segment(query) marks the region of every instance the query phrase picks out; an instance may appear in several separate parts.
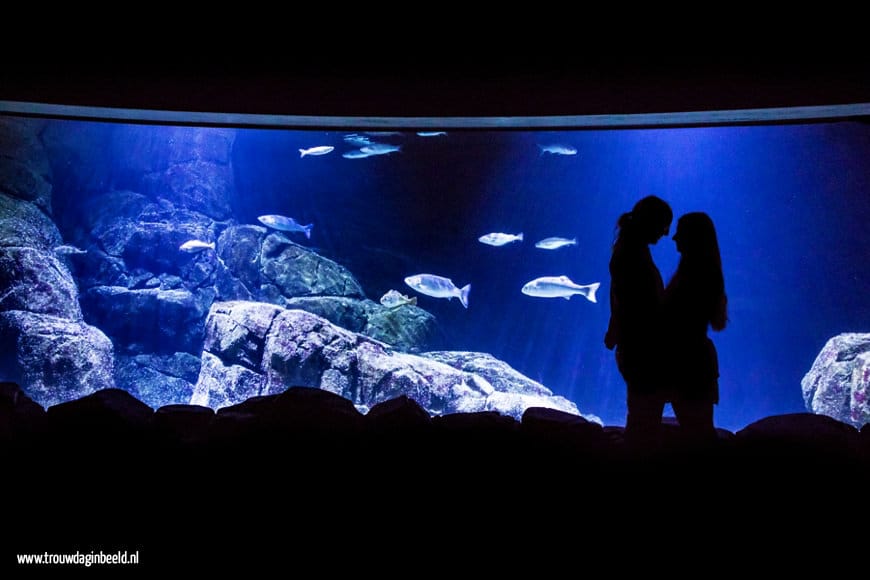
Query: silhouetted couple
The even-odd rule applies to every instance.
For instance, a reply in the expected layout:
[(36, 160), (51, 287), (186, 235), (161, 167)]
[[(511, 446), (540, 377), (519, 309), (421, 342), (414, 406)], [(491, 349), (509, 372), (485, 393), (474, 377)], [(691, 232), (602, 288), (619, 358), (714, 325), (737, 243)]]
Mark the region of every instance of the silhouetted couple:
[(717, 441), (712, 409), (718, 402), (718, 358), (714, 344), (707, 335), (707, 329), (722, 330), (727, 323), (727, 304), (718, 242), (713, 222), (707, 214), (700, 212), (687, 213), (679, 219), (673, 239), (681, 257), (676, 271), (666, 287), (648, 248), (668, 233), (673, 219), (672, 210), (666, 202), (654, 195), (640, 199), (631, 211), (620, 216), (609, 267), (611, 278), (610, 296), (611, 316), (605, 339), (607, 349), (616, 349), (616, 363), (627, 385), (626, 444), (632, 449), (649, 450), (658, 448), (664, 404), (670, 402), (679, 423), (683, 440), (691, 445), (704, 446)]

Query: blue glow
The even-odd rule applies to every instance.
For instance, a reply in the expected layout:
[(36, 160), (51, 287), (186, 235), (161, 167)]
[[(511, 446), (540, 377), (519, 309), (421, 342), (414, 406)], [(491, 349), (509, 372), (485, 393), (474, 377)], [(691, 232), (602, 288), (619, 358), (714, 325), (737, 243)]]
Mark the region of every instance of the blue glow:
[[(431, 119), (417, 128), (447, 129), (447, 134), (424, 138), (409, 130), (372, 139), (400, 147), (388, 154), (344, 157), (355, 148), (344, 137), (354, 131), (333, 127), (310, 129), (236, 127), (229, 165), (233, 169), (228, 221), (258, 225), (257, 216), (279, 213), (313, 226), (311, 239), (300, 242), (349, 269), (374, 302), (390, 289), (418, 297), (418, 305), (435, 315), (444, 333), (444, 349), (488, 352), (609, 424), (625, 423), (625, 385), (603, 340), (609, 314), (608, 262), (616, 220), (641, 197), (653, 193), (670, 202), (676, 217), (688, 211), (707, 211), (717, 225), (730, 309), (730, 324), (722, 333), (710, 333), (720, 352), (721, 396), (715, 424), (733, 431), (767, 415), (805, 411), (799, 382), (828, 338), (843, 332), (870, 332), (868, 251), (870, 241), (870, 126), (859, 121), (663, 128), (555, 130), (438, 127)], [(117, 167), (80, 167), (74, 159), (64, 166), (55, 160), (53, 204), (65, 240), (80, 231), (88, 216), (76, 215), (83, 195), (142, 186)], [(601, 282), (597, 304), (575, 295), (571, 300), (534, 298), (519, 291), (531, 279), (564, 274), (580, 285)], [(402, 282), (407, 276), (424, 272), (451, 278), (458, 287), (472, 283), (467, 310), (456, 301), (415, 294)], [(71, 124), (95, 160), (100, 158), (100, 143), (111, 142), (116, 149), (127, 146), (112, 132), (127, 125), (86, 121), (50, 121)], [(129, 144), (144, 161), (168, 157), (165, 146), (180, 128), (152, 125), (153, 137)], [(177, 275), (178, 264), (148, 249), (125, 257), (131, 265)], [(670, 238), (663, 238), (652, 251), (666, 281), (676, 267), (678, 256)], [(497, 247), (478, 242), (479, 236), (492, 232), (524, 233), (524, 242)], [(550, 251), (534, 247), (536, 241), (555, 236), (578, 240), (576, 244)], [(301, 157), (298, 150), (319, 146), (335, 147), (327, 154)], [(541, 150), (552, 143), (576, 149), (576, 154), (562, 155)]]
[[(720, 351), (722, 400), (716, 411), (716, 424), (734, 430), (769, 414), (805, 411), (799, 382), (828, 338), (842, 332), (865, 332), (870, 329), (869, 276), (866, 266), (870, 217), (870, 129), (863, 123), (844, 122), (832, 124), (551, 132), (451, 132), (447, 138), (427, 141), (404, 136), (402, 152), (389, 158), (356, 161), (334, 158), (318, 164), (300, 163), (289, 154), (304, 143), (340, 143), (341, 133), (243, 132), (237, 138), (235, 163), (240, 201), (236, 216), (243, 221), (268, 208), (290, 208), (321, 225), (318, 245), (337, 259), (345, 258), (371, 298), (402, 285), (403, 276), (423, 270), (451, 277), (458, 285), (473, 284), (468, 311), (449, 301), (420, 297), (419, 305), (435, 314), (448, 333), (451, 349), (487, 351), (611, 424), (624, 423), (624, 385), (602, 340), (608, 317), (608, 263), (615, 222), (641, 196), (652, 193), (669, 200), (677, 216), (689, 211), (707, 211), (717, 224), (730, 303), (730, 325), (723, 333), (711, 333)], [(580, 284), (602, 282), (598, 305), (577, 297), (569, 301), (536, 299), (520, 293), (521, 285), (537, 276), (562, 274)], [(671, 240), (664, 237), (652, 251), (666, 281), (679, 259)], [(488, 232), (524, 232), (525, 242), (496, 248), (476, 241)], [(534, 241), (550, 236), (577, 237), (577, 245), (550, 252), (534, 248)], [(539, 143), (568, 143), (579, 151), (571, 156), (540, 154)]]

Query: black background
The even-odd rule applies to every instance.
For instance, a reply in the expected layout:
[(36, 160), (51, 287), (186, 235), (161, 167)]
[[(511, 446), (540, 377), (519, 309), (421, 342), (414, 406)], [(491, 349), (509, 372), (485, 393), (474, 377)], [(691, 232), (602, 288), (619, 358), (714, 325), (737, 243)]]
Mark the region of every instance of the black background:
[(60, 15), (25, 36), (4, 35), (0, 51), (0, 100), (162, 110), (328, 116), (509, 116), (616, 114), (820, 105), (870, 102), (870, 66), (859, 16), (847, 14), (774, 15), (765, 20), (732, 7), (728, 14), (650, 14), (635, 14), (619, 6), (610, 14), (592, 13), (587, 5), (561, 11), (550, 5), (526, 8), (524, 14), (480, 13), (475, 18), (457, 9), (419, 5), (413, 14), (385, 8), (380, 15), (372, 4), (358, 7), (323, 6), (323, 15), (296, 9), (273, 15), (238, 6), (232, 14), (213, 13), (187, 19), (152, 8), (148, 13), (123, 20), (64, 21)]

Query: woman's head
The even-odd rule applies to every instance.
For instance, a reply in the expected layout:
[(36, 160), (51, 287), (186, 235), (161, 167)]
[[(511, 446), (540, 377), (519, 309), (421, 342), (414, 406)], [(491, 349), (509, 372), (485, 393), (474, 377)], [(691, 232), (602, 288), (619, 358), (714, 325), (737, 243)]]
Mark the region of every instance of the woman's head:
[(644, 243), (655, 243), (663, 236), (668, 234), (673, 218), (673, 213), (668, 203), (656, 196), (652, 195), (643, 198), (636, 203), (630, 212), (623, 214), (618, 221), (618, 225), (621, 238), (624, 233), (630, 232)]
[(684, 255), (697, 256), (706, 256), (718, 260), (719, 248), (715, 227), (712, 220), (705, 212), (690, 212), (679, 218), (673, 239), (679, 252)]

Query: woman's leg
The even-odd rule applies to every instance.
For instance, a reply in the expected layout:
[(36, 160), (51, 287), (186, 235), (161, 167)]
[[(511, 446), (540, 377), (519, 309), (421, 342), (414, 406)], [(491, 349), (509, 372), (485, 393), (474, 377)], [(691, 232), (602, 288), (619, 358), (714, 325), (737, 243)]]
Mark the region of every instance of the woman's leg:
[(688, 400), (676, 397), (671, 403), (680, 426), (682, 438), (686, 444), (692, 447), (705, 446), (715, 444), (717, 437), (713, 417), (713, 410), (714, 406), (712, 402), (701, 400)]
[(625, 432), (626, 446), (635, 451), (654, 451), (660, 446), (662, 416), (665, 402), (662, 396), (655, 394), (638, 394), (629, 392), (627, 399), (627, 405), (628, 409)]

